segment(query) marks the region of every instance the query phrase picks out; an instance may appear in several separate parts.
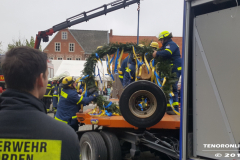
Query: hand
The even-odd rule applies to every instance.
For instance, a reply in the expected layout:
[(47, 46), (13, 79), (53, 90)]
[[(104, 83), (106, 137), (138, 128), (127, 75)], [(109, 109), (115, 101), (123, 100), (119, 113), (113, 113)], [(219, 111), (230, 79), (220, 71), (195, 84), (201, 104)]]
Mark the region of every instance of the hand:
[(154, 59), (157, 55), (157, 51), (155, 50), (154, 50), (153, 55)]
[(79, 91), (80, 95), (82, 93), (82, 89), (80, 89)]
[(94, 92), (92, 96), (96, 98), (97, 97), (99, 96), (98, 92)]

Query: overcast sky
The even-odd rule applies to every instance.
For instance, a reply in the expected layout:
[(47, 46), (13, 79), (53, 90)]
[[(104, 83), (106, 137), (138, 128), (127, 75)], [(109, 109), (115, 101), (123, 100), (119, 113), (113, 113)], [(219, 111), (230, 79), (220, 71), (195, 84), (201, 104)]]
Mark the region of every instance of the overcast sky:
[[(31, 35), (35, 37), (38, 31), (42, 31), (51, 28), (55, 25), (64, 21), (68, 18), (78, 14), (84, 11), (88, 11), (103, 5), (115, 1), (113, 0), (42, 0), (0, 0), (0, 15), (1, 19), (0, 32), (0, 42), (2, 42), (2, 49), (6, 51), (8, 43), (12, 43), (12, 39), (30, 39)], [(172, 32), (175, 37), (182, 37), (183, 17), (183, 4), (184, 0), (141, 0), (140, 21), (140, 36), (158, 36), (159, 33), (164, 30), (168, 30)], [(113, 29), (113, 35), (128, 35), (137, 36), (137, 4), (134, 4), (124, 9), (120, 9), (103, 16), (98, 17), (71, 27), (71, 29), (96, 30), (108, 30)], [(41, 42), (42, 48), (44, 49), (48, 43)], [(50, 40), (55, 36), (50, 36)]]

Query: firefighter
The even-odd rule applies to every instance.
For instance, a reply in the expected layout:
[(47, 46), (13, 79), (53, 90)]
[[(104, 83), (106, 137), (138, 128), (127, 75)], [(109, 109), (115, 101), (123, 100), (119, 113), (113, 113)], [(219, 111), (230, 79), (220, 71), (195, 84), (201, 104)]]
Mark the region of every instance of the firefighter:
[[(179, 47), (176, 43), (172, 41), (172, 33), (171, 33), (168, 31), (164, 31), (160, 33), (158, 38), (162, 44), (162, 46), (160, 49), (160, 51), (154, 51), (153, 56), (153, 57), (157, 57), (161, 56), (172, 60), (173, 66), (172, 72), (174, 73), (174, 71), (177, 75), (178, 80), (181, 74), (182, 64), (182, 59), (180, 53)], [(172, 86), (172, 87), (174, 95), (173, 98), (173, 103), (172, 105), (174, 106), (175, 110), (179, 112), (178, 91), (178, 85), (177, 87), (178, 81)], [(170, 105), (171, 104), (168, 104), (167, 108), (167, 112), (170, 116), (171, 115), (175, 114)]]
[(157, 50), (159, 49), (159, 44), (156, 42), (151, 42), (150, 46), (154, 49)]
[[(0, 106), (0, 154), (1, 160), (6, 159), (55, 159), (49, 157), (57, 157), (57, 159), (66, 160), (78, 160), (80, 156), (80, 150), (78, 136), (71, 128), (71, 127), (61, 122), (55, 120), (46, 114), (46, 110), (44, 104), (40, 99), (44, 96), (48, 82), (47, 54), (35, 49), (28, 47), (15, 47), (7, 52), (3, 61), (2, 62), (2, 69), (7, 86), (7, 90), (2, 93), (0, 101), (1, 105)], [(14, 144), (18, 144), (22, 146), (17, 149), (13, 151)], [(3, 151), (3, 143), (7, 144), (5, 149)], [(26, 158), (28, 154), (30, 158)], [(25, 143), (25, 147), (22, 147)]]
[[(123, 78), (123, 87), (125, 87), (129, 84), (135, 81), (136, 65), (136, 57), (133, 56), (133, 54), (131, 54), (129, 60), (125, 69), (124, 75)], [(142, 44), (137, 45), (140, 47), (144, 47), (144, 45)], [(137, 58), (139, 58), (139, 55), (137, 55)]]
[(47, 112), (51, 111), (50, 110), (50, 106), (52, 101), (53, 94), (52, 89), (52, 82), (50, 77), (48, 80), (48, 83), (45, 94), (42, 100), (44, 102)]
[(129, 57), (131, 56), (127, 56), (122, 62), (120, 70), (118, 71), (119, 75), (119, 78), (123, 86), (123, 79), (125, 71), (127, 68), (128, 63), (129, 63), (133, 60)]
[(77, 93), (76, 89), (76, 85), (77, 85), (74, 78), (72, 76), (68, 76), (63, 79), (61, 84), (60, 85), (63, 89), (61, 90), (61, 94), (55, 119), (59, 121), (63, 122), (69, 125), (76, 131), (78, 131), (78, 123), (77, 119), (76, 114), (80, 109), (80, 105), (83, 104), (87, 104), (93, 100), (97, 97), (98, 97), (98, 93), (96, 92), (95, 92), (91, 95), (88, 97), (84, 97)]

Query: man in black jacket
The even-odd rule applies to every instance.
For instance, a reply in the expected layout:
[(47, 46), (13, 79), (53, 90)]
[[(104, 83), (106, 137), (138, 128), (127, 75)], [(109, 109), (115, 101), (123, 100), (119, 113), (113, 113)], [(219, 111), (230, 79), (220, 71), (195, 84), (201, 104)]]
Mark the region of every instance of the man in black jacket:
[(47, 55), (44, 53), (34, 49), (26, 47), (18, 47), (8, 51), (2, 64), (2, 68), (7, 86), (7, 90), (1, 95), (0, 102), (0, 159), (3, 160), (22, 159), (37, 160), (79, 160), (80, 150), (77, 135), (70, 126), (61, 122), (57, 121), (46, 114), (46, 109), (41, 99), (45, 93), (48, 82)]

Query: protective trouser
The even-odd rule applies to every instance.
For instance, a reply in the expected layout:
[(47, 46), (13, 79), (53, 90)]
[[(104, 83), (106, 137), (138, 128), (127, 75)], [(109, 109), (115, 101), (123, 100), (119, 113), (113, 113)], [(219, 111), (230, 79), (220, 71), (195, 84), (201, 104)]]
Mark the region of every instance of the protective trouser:
[[(174, 93), (173, 100), (173, 104), (172, 104), (174, 108), (177, 112), (179, 112), (179, 108), (178, 95), (178, 84), (181, 73), (181, 70), (180, 70), (176, 72), (178, 81), (176, 82), (174, 82), (176, 83), (172, 85), (173, 93)], [(168, 101), (167, 108), (167, 114), (170, 110), (170, 115), (171, 113), (174, 114), (174, 112), (173, 112), (170, 104), (169, 103)]]

